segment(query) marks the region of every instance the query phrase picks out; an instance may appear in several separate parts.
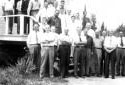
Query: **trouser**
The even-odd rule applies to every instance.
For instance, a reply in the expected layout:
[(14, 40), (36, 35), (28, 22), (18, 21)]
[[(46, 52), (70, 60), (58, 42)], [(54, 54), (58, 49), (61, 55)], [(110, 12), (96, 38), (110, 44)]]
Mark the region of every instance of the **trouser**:
[(105, 69), (105, 65), (104, 67), (105, 59), (105, 53), (106, 53), (103, 47), (102, 50), (102, 56), (100, 62), (100, 75), (103, 75), (105, 72), (104, 73)]
[[(117, 75), (121, 75), (119, 74), (125, 75), (125, 71), (124, 73), (125, 69), (125, 49), (123, 48), (117, 48), (116, 53), (116, 69)], [(121, 65), (122, 65), (122, 66), (121, 67)]]
[[(9, 23), (8, 21), (9, 32), (7, 33), (12, 34), (13, 22), (13, 17), (9, 17), (8, 19)], [(11, 10), (7, 11), (6, 10), (4, 14), (6, 15), (4, 16), (9, 15), (13, 15), (13, 11)]]
[(59, 51), (60, 65), (60, 71), (61, 77), (65, 77), (65, 75), (68, 75), (68, 70), (69, 64), (70, 50), (70, 46), (68, 45), (62, 45), (59, 47)]
[(33, 44), (35, 45), (30, 45), (29, 50), (30, 54), (33, 59), (33, 63), (38, 71), (40, 67), (40, 45), (36, 44), (37, 45)]
[(47, 65), (47, 59), (49, 59), (49, 72), (50, 76), (54, 75), (54, 68), (53, 70), (54, 62), (55, 48), (54, 46), (48, 46), (50, 47), (46, 46), (48, 47), (44, 46), (46, 47), (41, 47), (41, 60), (40, 73), (40, 77), (44, 77), (46, 65)]
[(107, 79), (109, 76), (109, 65), (111, 61), (111, 73), (112, 77), (115, 77), (115, 66), (116, 54), (116, 50), (115, 50), (110, 53), (106, 52), (105, 61), (105, 74), (104, 75)]
[(92, 50), (89, 48), (86, 49), (87, 51), (86, 64), (86, 75), (89, 76), (90, 74), (90, 70), (91, 72), (91, 73), (95, 73), (95, 62), (93, 57), (96, 57), (94, 56), (96, 55), (93, 56), (92, 54)]
[(96, 68), (97, 66), (96, 70), (97, 68), (97, 74), (100, 74), (101, 63), (102, 55), (102, 49), (100, 48), (96, 48), (97, 59), (96, 63), (97, 62)]
[(35, 17), (39, 11), (40, 10), (31, 10), (30, 14), (32, 14), (30, 15)]
[[(77, 76), (78, 74), (77, 75), (78, 71), (78, 66), (80, 63), (80, 76), (86, 75), (85, 74), (85, 58), (86, 54), (85, 56), (86, 51), (85, 53), (85, 47), (81, 46), (76, 46), (74, 50), (74, 75)], [(80, 61), (80, 62), (79, 63), (79, 61)]]

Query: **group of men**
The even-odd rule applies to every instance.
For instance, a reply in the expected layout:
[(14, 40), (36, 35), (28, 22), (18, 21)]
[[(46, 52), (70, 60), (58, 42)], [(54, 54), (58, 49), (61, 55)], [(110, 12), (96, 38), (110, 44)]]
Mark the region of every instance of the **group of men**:
[[(93, 75), (98, 76), (102, 76), (104, 73), (104, 77), (107, 78), (109, 77), (110, 69), (111, 69), (111, 73), (112, 79), (114, 79), (116, 74), (119, 75), (125, 76), (125, 57), (124, 52), (125, 44), (125, 40), (123, 36), (115, 37), (111, 31), (108, 36), (105, 31), (103, 32), (101, 36), (100, 37), (100, 33), (95, 33), (96, 27), (94, 22), (89, 20), (85, 23), (86, 20), (80, 18), (78, 13), (71, 15), (71, 10), (66, 10), (64, 5), (66, 1), (62, 0), (58, 10), (53, 4), (46, 1), (44, 2), (44, 6), (42, 7), (38, 0), (30, 0), (29, 4), (28, 5), (24, 4), (28, 7), (26, 9), (24, 6), (24, 14), (28, 14), (36, 18), (36, 20), (40, 23), (33, 22), (33, 31), (29, 33), (27, 41), (27, 45), (29, 49), (31, 57), (34, 59), (34, 63), (36, 67), (36, 71), (37, 69), (41, 78), (44, 78), (45, 76), (46, 71), (49, 69), (49, 74), (52, 79), (54, 76), (54, 62), (58, 57), (60, 61), (59, 65), (61, 78), (65, 78), (69, 74), (68, 69), (69, 71), (70, 58), (73, 58), (74, 70), (74, 75), (76, 78), (80, 76), (81, 77), (89, 76)], [(10, 9), (11, 11), (12, 7), (9, 6), (7, 4), (4, 4), (5, 8), (4, 9), (5, 13), (10, 13)], [(22, 10), (21, 3), (20, 1), (17, 7), (19, 14), (21, 9), (22, 12)], [(111, 61), (111, 68), (109, 67), (110, 63)], [(9, 1), (11, 1), (12, 0), (7, 0), (9, 5)], [(49, 63), (49, 68), (46, 67)], [(10, 28), (10, 33), (12, 33), (12, 31)], [(9, 7), (11, 8), (7, 8), (6, 5)], [(27, 22), (24, 21), (25, 25)], [(28, 0), (23, 0), (26, 1)]]

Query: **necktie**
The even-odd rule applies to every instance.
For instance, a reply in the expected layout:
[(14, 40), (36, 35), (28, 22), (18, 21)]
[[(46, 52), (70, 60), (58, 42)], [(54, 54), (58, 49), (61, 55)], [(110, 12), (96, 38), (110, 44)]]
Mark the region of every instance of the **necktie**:
[(123, 40), (121, 36), (121, 45), (123, 48)]
[(79, 37), (80, 43), (82, 41), (80, 35)]

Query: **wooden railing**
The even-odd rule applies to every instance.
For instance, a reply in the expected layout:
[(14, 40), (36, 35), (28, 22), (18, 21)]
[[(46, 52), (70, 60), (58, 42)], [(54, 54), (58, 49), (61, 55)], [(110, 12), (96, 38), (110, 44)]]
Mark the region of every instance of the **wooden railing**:
[[(5, 33), (3, 34), (8, 35), (9, 33), (8, 34), (9, 30), (9, 24), (8, 26), (9, 21), (9, 17), (14, 17), (12, 18), (19, 17), (20, 17), (20, 31), (19, 35), (24, 35), (24, 19), (25, 17), (29, 17), (30, 22), (29, 20), (30, 24), (29, 22), (29, 31), (30, 33), (33, 29), (33, 21), (37, 21), (36, 18), (33, 17), (28, 15), (8, 15), (6, 16), (0, 16), (0, 18), (5, 18)], [(13, 23), (14, 23), (14, 22), (13, 21)], [(1, 28), (0, 27), (0, 29), (1, 29)], [(3, 29), (3, 28), (2, 27), (2, 29)]]

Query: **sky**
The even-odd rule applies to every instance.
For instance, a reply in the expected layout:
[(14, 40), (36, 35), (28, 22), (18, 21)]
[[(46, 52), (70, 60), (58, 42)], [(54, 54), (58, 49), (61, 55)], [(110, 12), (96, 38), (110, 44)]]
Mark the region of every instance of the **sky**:
[(104, 21), (105, 24), (108, 30), (115, 30), (118, 26), (122, 24), (122, 23), (125, 24), (125, 10), (124, 12), (125, 4), (125, 0), (69, 0), (71, 1), (69, 7), (70, 8), (78, 10), (84, 10), (84, 6), (86, 5), (86, 7), (88, 16), (89, 18), (91, 14), (95, 14), (97, 19), (97, 27), (100, 28), (103, 21)]
[[(115, 30), (119, 25), (124, 24), (125, 24), (125, 0), (65, 0), (66, 2), (67, 5), (68, 3), (68, 8), (74, 9), (75, 11), (78, 10), (83, 11), (86, 4), (87, 14), (87, 16), (89, 17), (92, 15), (90, 14), (95, 14), (97, 19), (97, 26), (99, 30), (103, 21), (104, 22), (107, 28), (107, 29), (111, 30)], [(2, 2), (1, 0), (0, 4), (0, 6)]]

